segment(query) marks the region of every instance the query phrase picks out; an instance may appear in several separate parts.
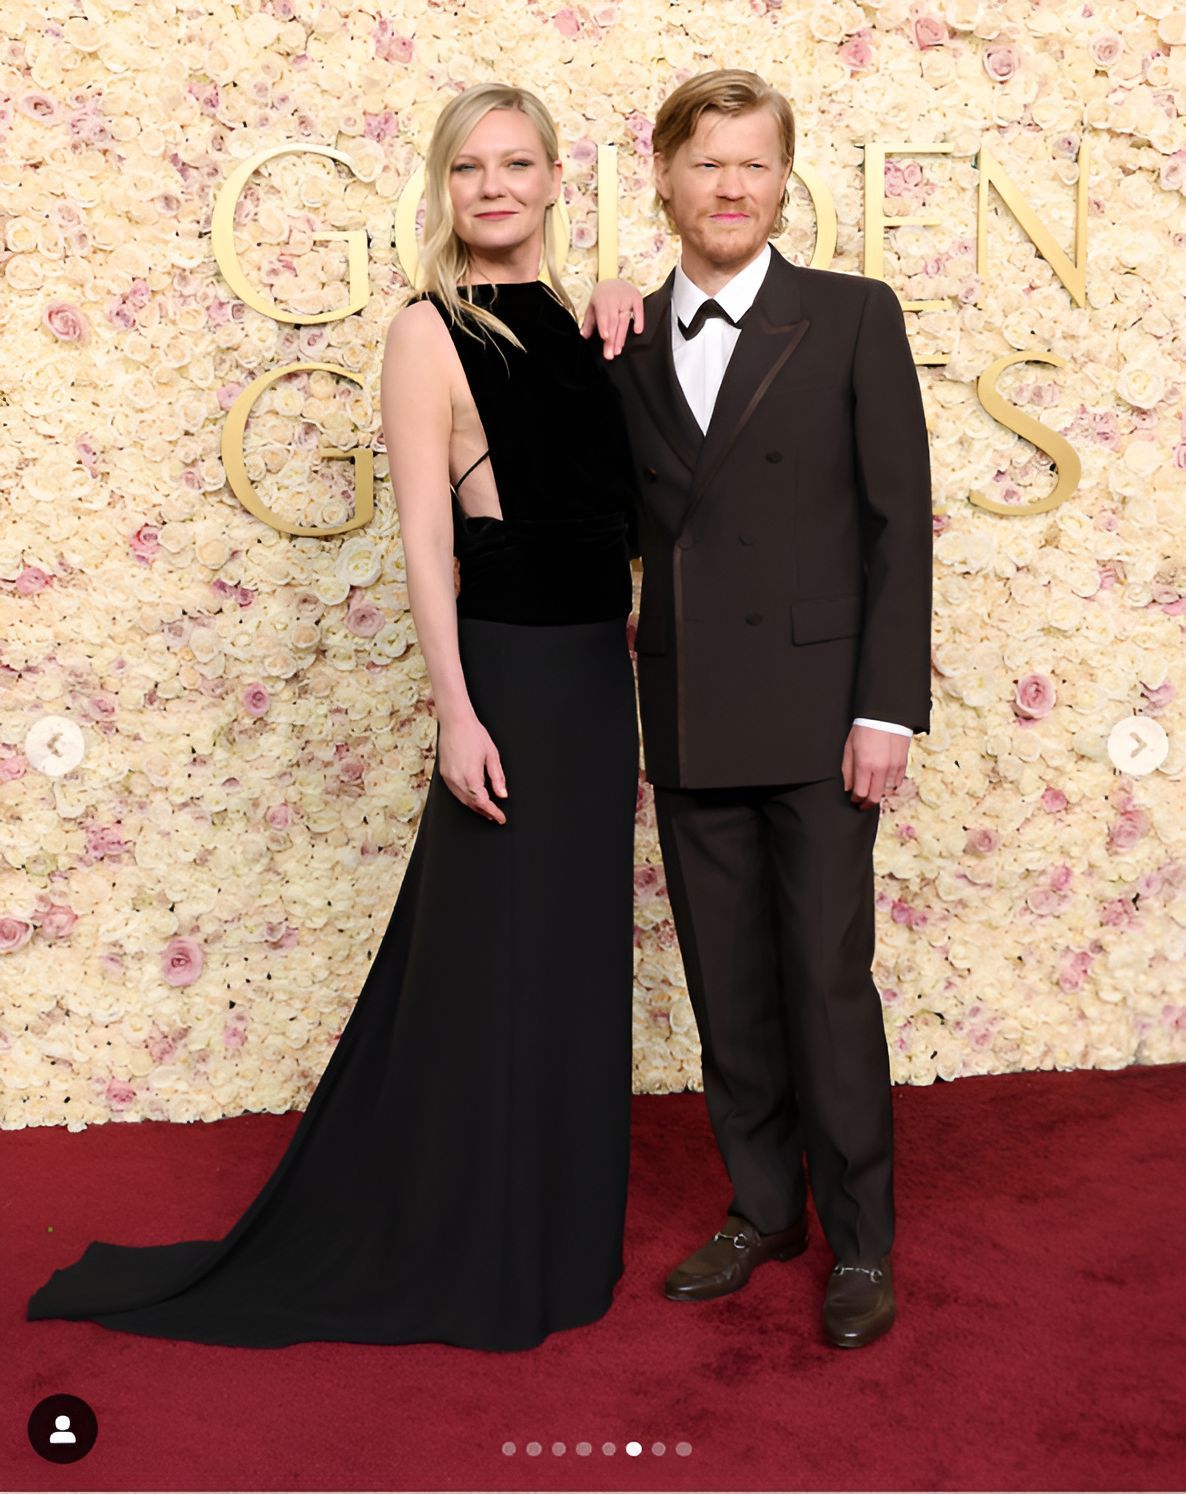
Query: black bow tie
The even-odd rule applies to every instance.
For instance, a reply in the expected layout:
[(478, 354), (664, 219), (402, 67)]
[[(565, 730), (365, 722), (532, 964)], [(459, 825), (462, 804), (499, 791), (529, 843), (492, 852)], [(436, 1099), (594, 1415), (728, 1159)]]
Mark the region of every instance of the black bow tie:
[(676, 319), (684, 339), (690, 339), (696, 336), (709, 316), (720, 317), (736, 328), (740, 326), (740, 319), (734, 320), (713, 298), (708, 298), (700, 304), (693, 315), (689, 324), (685, 325), (682, 320)]

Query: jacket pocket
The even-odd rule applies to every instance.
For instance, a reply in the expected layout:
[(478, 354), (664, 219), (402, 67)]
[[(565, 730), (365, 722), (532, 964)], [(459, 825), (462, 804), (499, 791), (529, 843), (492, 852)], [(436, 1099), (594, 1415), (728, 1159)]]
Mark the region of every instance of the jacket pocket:
[(863, 612), (863, 596), (859, 593), (835, 597), (825, 597), (801, 599), (791, 603), (792, 638), (795, 644), (807, 644), (856, 634), (861, 631)]

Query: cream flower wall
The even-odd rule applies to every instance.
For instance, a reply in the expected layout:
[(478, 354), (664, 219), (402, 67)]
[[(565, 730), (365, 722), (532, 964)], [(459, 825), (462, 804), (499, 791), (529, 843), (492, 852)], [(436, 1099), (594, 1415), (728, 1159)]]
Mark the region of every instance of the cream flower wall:
[[(166, 0), (8, 0), (0, 55), (1, 478), (7, 511), (0, 537), (0, 1125), (199, 1118), (304, 1105), (344, 1024), (392, 909), (425, 793), (435, 735), (411, 614), (377, 411), (383, 335), (408, 290), (391, 233), (395, 206), (452, 91), (488, 77), (521, 82), (543, 96), (561, 127), (572, 243), (565, 278), (582, 311), (597, 272), (596, 147), (617, 143), (621, 272), (649, 290), (670, 270), (676, 248), (652, 208), (650, 128), (660, 101), (684, 77), (717, 66), (753, 66), (790, 96), (800, 150), (837, 213), (836, 270), (865, 269), (863, 145), (914, 145), (886, 156), (884, 212), (939, 220), (885, 230), (884, 275), (904, 300), (942, 300), (942, 309), (908, 313), (930, 422), (935, 482), (934, 722), (912, 748), (910, 779), (884, 806), (878, 842), (878, 982), (898, 1082), (1027, 1068), (1121, 1065), (1186, 1059), (1186, 813), (1183, 806), (1182, 639), (1186, 607), (1186, 431), (1181, 410), (1186, 259), (1186, 18), (1173, 0), (728, 3), (361, 5), (354, 0), (177, 6)], [(635, 1080), (640, 1092), (699, 1086), (698, 1045), (667, 904), (649, 790), (639, 788)], [(322, 461), (319, 447), (371, 446), (377, 455), (375, 519), (346, 538), (290, 538), (247, 514), (227, 486), (219, 452), (225, 412), (259, 374), (302, 360), (334, 364), (360, 382), (314, 371), (277, 379), (253, 409), (245, 444), (247, 474), (272, 508), (299, 523), (340, 525), (351, 513), (351, 463)], [(314, 233), (366, 228), (370, 298), (361, 312), (319, 325), (291, 326), (242, 304), (218, 270), (209, 239), (214, 198), (235, 164), (269, 147), (307, 143), (344, 151), (351, 169), (310, 153), (274, 156), (239, 198), (235, 240), (250, 283), (298, 316), (347, 305), (345, 248)], [(998, 197), (990, 194), (986, 264), (976, 257), (978, 151), (986, 145), (1069, 255), (1082, 144), (1089, 136), (1086, 305), (1075, 300)], [(1057, 355), (1008, 367), (999, 392), (1074, 446), (1083, 476), (1069, 500), (1040, 514), (986, 512), (970, 494), (1022, 509), (1054, 486), (1050, 458), (985, 413), (975, 381), (993, 361), (1016, 350)], [(1123, 773), (1107, 757), (1108, 733), (1132, 714), (1160, 721), (1171, 745), (1155, 773)], [(814, 202), (796, 178), (782, 253), (818, 264)], [(592, 436), (573, 409), (573, 451)]]

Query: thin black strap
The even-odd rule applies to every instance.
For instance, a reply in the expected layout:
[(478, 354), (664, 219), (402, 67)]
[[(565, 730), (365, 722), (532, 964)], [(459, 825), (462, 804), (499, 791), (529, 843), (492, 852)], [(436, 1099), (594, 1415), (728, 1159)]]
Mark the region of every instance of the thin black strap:
[(456, 493), (467, 476), (483, 461), (491, 454), (488, 448), (462, 475), (453, 486), (453, 491)]

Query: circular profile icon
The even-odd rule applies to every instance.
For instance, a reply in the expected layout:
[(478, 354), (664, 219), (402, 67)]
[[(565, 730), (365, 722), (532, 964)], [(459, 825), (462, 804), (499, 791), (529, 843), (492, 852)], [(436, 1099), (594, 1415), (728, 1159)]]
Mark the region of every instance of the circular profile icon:
[(32, 1409), (27, 1427), (30, 1444), (42, 1458), (55, 1463), (70, 1463), (86, 1457), (97, 1439), (98, 1427), (95, 1412), (85, 1400), (69, 1394), (59, 1393), (44, 1398)]
[(1110, 731), (1107, 743), (1107, 751), (1112, 764), (1121, 772), (1139, 776), (1149, 773), (1160, 767), (1168, 755), (1169, 740), (1165, 730), (1157, 720), (1140, 715), (1132, 715), (1116, 723)]
[(63, 776), (79, 765), (85, 755), (85, 740), (78, 724), (70, 718), (57, 715), (45, 715), (35, 722), (26, 734), (25, 749), (27, 760), (33, 768), (51, 777)]

